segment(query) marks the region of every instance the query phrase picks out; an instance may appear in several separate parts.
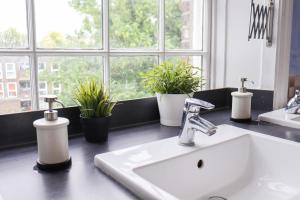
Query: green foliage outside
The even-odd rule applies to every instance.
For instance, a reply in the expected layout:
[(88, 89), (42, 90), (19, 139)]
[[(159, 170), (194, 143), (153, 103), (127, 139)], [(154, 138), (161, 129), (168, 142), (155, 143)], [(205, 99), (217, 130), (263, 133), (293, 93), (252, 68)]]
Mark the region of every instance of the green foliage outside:
[(183, 62), (175, 63), (169, 62), (165, 62), (157, 66), (145, 73), (141, 73), (145, 87), (149, 91), (152, 93), (171, 94), (188, 94), (197, 91), (202, 84), (202, 79), (199, 73), (201, 69), (197, 68), (190, 64), (186, 62), (182, 61)]
[(26, 35), (23, 34), (18, 32), (15, 28), (10, 28), (2, 32), (0, 32), (0, 48), (15, 48), (19, 47), (23, 48), (27, 46), (27, 40)]
[[(39, 62), (45, 62), (48, 66), (45, 70), (38, 73), (38, 77), (39, 81), (47, 81), (48, 89), (53, 90), (53, 83), (60, 83), (62, 88), (61, 93), (57, 94), (60, 100), (64, 102), (66, 106), (75, 105), (73, 98), (74, 94), (74, 90), (77, 86), (79, 82), (83, 82), (91, 79), (96, 80), (99, 82), (103, 82), (103, 72), (102, 61), (101, 57), (92, 56), (78, 57), (65, 56), (63, 57), (41, 57)], [(54, 72), (52, 71), (50, 65), (52, 64), (59, 64), (59, 70)]]
[[(157, 1), (149, 0), (110, 0), (110, 17), (109, 21), (110, 25), (110, 44), (112, 48), (157, 48), (158, 40), (158, 6)], [(54, 48), (71, 48), (75, 47), (80, 48), (101, 48), (102, 44), (102, 31), (101, 6), (101, 0), (69, 0), (68, 4), (83, 17), (82, 27), (69, 36), (59, 32), (51, 32), (42, 40), (41, 47)], [(61, 100), (64, 101), (67, 106), (74, 105), (72, 98), (75, 85), (79, 80), (84, 80), (93, 79), (102, 80), (102, 62), (92, 57), (58, 57), (46, 58), (40, 57), (39, 62), (45, 60), (49, 66), (53, 63), (60, 65), (60, 70), (56, 72), (49, 72), (49, 69), (39, 73), (39, 81), (47, 81), (49, 86), (54, 82), (61, 82), (62, 93), (58, 95)], [(146, 97), (152, 95), (144, 90), (139, 73), (147, 71), (157, 64), (157, 57), (151, 56), (137, 56), (135, 57), (110, 57), (110, 64), (111, 92), (115, 99), (122, 100)], [(181, 35), (182, 19), (180, 7), (181, 0), (166, 0), (166, 43), (166, 47), (173, 48), (180, 46), (181, 40)], [(12, 28), (0, 34), (0, 47), (16, 47), (24, 45), (26, 43), (26, 37)]]
[(81, 117), (86, 118), (92, 118), (105, 117), (111, 115), (113, 109), (116, 103), (111, 101), (107, 91), (105, 90), (103, 85), (102, 83), (98, 83), (94, 80), (90, 80), (92, 81), (87, 81), (79, 84), (76, 89), (75, 95), (75, 99), (80, 107)]

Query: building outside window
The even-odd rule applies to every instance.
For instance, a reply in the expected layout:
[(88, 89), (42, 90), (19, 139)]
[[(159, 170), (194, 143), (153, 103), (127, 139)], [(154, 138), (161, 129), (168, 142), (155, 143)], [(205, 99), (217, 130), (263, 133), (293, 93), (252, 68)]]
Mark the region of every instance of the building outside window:
[(6, 79), (16, 79), (16, 64), (14, 63), (6, 63), (5, 66), (6, 75)]
[(12, 98), (18, 97), (17, 96), (17, 83), (15, 82), (11, 82), (7, 83), (7, 97)]
[[(75, 105), (72, 96), (75, 88), (79, 82), (94, 79), (103, 84), (117, 101), (149, 97), (153, 96), (143, 87), (140, 74), (167, 60), (173, 62), (184, 60), (202, 69), (202, 74), (208, 83), (209, 75), (209, 46), (210, 42), (209, 33), (210, 8), (211, 0), (161, 0), (157, 1), (149, 0), (138, 1), (122, 0), (97, 0), (91, 5), (88, 0), (12, 0), (0, 2), (0, 19), (6, 19), (7, 23), (0, 28), (0, 63), (6, 63), (3, 83), (14, 78), (21, 90), (17, 95), (18, 103), (12, 104), (11, 99), (1, 99), (0, 114), (22, 111), (21, 99), (30, 99), (31, 110), (38, 110), (43, 108), (43, 102), (41, 96), (49, 92), (56, 93), (66, 106)], [(29, 86), (33, 87), (26, 93), (20, 92)], [(3, 102), (10, 104), (9, 109), (5, 109)], [(27, 67), (15, 67), (24, 62)], [(15, 12), (15, 5), (18, 5), (18, 12)]]

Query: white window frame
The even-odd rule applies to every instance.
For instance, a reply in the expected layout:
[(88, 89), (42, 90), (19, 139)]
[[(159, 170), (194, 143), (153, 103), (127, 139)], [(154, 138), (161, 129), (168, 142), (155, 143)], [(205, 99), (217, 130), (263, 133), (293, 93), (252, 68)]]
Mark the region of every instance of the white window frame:
[[(6, 77), (4, 78), (9, 79), (16, 79), (17, 77), (16, 68), (16, 64), (14, 63), (5, 63), (5, 71)], [(10, 70), (7, 68), (12, 67), (13, 67), (13, 70)], [(13, 76), (9, 75), (10, 72), (11, 74), (12, 72)]]
[[(7, 89), (7, 97), (10, 98), (16, 98), (18, 96), (17, 91), (18, 91), (17, 87), (17, 83), (15, 82), (8, 82), (6, 83)], [(15, 90), (11, 90), (9, 87), (10, 83), (11, 84), (15, 85)], [(17, 94), (15, 95), (10, 95), (10, 92), (14, 92)]]
[[(0, 87), (1, 85), (2, 90), (0, 90), (0, 98), (4, 98), (5, 94), (4, 85), (3, 83), (0, 83)], [(1, 94), (2, 92), (2, 96)]]
[[(203, 18), (205, 19), (203, 25), (203, 50), (176, 49), (170, 50), (165, 48), (165, 0), (158, 0), (159, 8), (158, 16), (159, 20), (158, 47), (157, 49), (111, 49), (109, 42), (109, 0), (102, 0), (102, 24), (103, 30), (102, 39), (103, 41), (102, 48), (96, 49), (55, 49), (37, 48), (36, 43), (36, 30), (35, 9), (34, 0), (26, 0), (28, 34), (29, 44), (29, 48), (7, 49), (0, 49), (0, 56), (28, 56), (30, 60), (31, 72), (31, 86), (32, 106), (33, 110), (39, 110), (38, 61), (38, 56), (101, 56), (103, 59), (103, 76), (104, 83), (108, 91), (110, 91), (110, 57), (117, 56), (157, 56), (159, 59), (159, 63), (163, 62), (166, 56), (202, 56), (202, 66), (206, 66), (204, 77), (209, 80), (210, 74), (210, 55), (211, 37), (210, 39), (211, 31), (211, 22), (212, 4), (210, 0), (204, 0), (204, 9)], [(208, 81), (204, 89), (210, 89), (209, 81)]]
[(3, 79), (3, 65), (4, 64), (0, 63), (0, 79)]

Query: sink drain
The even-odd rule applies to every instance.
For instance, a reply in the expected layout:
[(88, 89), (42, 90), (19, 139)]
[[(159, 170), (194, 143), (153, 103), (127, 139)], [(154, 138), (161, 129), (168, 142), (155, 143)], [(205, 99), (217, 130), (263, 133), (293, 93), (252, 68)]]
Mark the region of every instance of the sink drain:
[(226, 198), (218, 196), (212, 196), (207, 199), (209, 200), (228, 200)]

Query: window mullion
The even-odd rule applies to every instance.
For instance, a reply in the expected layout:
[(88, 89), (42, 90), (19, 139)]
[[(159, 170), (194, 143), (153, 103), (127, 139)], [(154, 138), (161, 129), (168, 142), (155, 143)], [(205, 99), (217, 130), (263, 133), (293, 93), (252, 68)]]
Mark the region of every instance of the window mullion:
[(109, 37), (109, 0), (102, 0), (102, 17), (103, 23), (102, 21), (103, 39), (103, 48), (106, 53), (106, 54), (103, 58), (103, 76), (104, 84), (106, 87), (108, 92), (110, 92), (110, 72), (109, 59), (110, 53), (109, 55), (110, 50)]
[(162, 63), (165, 59), (165, 53), (164, 55), (165, 49), (165, 0), (158, 0), (159, 2), (159, 42), (158, 40), (159, 44), (159, 63)]
[(39, 108), (38, 83), (37, 65), (36, 46), (36, 37), (35, 20), (34, 1), (35, 0), (27, 0), (27, 21), (28, 27), (29, 43), (29, 47), (32, 51), (30, 59), (31, 69), (31, 88), (32, 102), (32, 106), (33, 110), (38, 110)]
[(203, 13), (203, 23), (204, 25), (202, 31), (203, 31), (203, 35), (202, 37), (204, 41), (203, 44), (205, 44), (204, 49), (207, 53), (207, 55), (202, 57), (204, 58), (201, 60), (203, 61), (203, 65), (201, 66), (206, 66), (206, 71), (204, 75), (205, 79), (208, 80), (206, 86), (205, 84), (205, 89), (211, 89), (212, 84), (211, 75), (212, 71), (211, 66), (211, 53), (212, 37), (211, 39), (212, 31), (212, 2), (208, 0), (204, 1), (203, 2), (204, 6)]

